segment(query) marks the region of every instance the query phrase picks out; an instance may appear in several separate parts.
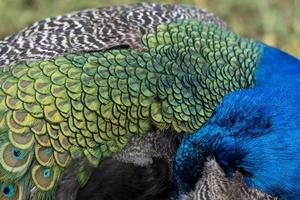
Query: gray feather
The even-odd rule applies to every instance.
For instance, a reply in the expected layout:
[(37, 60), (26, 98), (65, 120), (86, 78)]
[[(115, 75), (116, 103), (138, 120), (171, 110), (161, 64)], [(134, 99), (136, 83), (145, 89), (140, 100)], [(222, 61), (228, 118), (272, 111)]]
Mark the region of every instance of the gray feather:
[(243, 179), (240, 173), (235, 174), (235, 176), (231, 178), (227, 178), (221, 168), (218, 164), (215, 159), (211, 158), (205, 164), (203, 171), (203, 176), (201, 177), (196, 185), (195, 190), (186, 195), (180, 197), (179, 200), (276, 200), (276, 197), (272, 197), (253, 188), (249, 188), (243, 183)]

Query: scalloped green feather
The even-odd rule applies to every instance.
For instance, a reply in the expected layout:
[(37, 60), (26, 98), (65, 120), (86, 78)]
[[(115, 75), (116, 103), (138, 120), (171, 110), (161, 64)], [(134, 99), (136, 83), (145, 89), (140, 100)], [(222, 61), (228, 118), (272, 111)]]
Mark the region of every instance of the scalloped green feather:
[(70, 156), (69, 154), (64, 152), (65, 153), (59, 153), (55, 151), (54, 152), (54, 157), (56, 162), (59, 166), (64, 168), (65, 167), (69, 164), (70, 160)]
[(0, 183), (0, 193), (1, 200), (24, 200), (23, 189), (20, 185), (16, 185), (12, 183)]
[(13, 132), (18, 134), (22, 134), (28, 131), (28, 128), (24, 126), (23, 127), (17, 124), (12, 116), (12, 112), (8, 112), (6, 113), (1, 117), (5, 118), (4, 117), (6, 118), (5, 123), (6, 121), (6, 126)]
[(29, 149), (33, 146), (34, 142), (34, 135), (31, 134), (31, 133), (17, 134), (12, 131), (8, 131), (8, 139), (11, 144), (15, 147), (22, 149)]
[(30, 165), (32, 160), (32, 156), (30, 152), (28, 151), (16, 148), (12, 145), (10, 143), (6, 143), (1, 145), (0, 152), (0, 159), (1, 167), (6, 171), (10, 173), (18, 173), (18, 176), (22, 176), (22, 174), (26, 173), (28, 168)]
[(53, 166), (54, 161), (53, 154), (53, 149), (49, 147), (48, 148), (42, 147), (38, 145), (35, 145), (35, 157), (39, 164), (46, 167), (49, 167)]
[(44, 167), (40, 165), (35, 165), (32, 169), (32, 177), (33, 181), (38, 188), (43, 191), (48, 191), (53, 189), (53, 188), (56, 184), (58, 180), (59, 173), (59, 169), (55, 167), (47, 168), (49, 167)]

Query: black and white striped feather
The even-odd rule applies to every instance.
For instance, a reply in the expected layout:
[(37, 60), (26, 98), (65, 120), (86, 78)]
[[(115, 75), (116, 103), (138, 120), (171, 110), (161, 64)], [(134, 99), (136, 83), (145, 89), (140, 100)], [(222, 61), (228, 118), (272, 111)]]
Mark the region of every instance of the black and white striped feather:
[(142, 49), (141, 37), (146, 33), (153, 31), (156, 26), (162, 23), (168, 23), (180, 18), (194, 18), (198, 20), (209, 21), (219, 24), (224, 24), (218, 17), (204, 10), (192, 7), (177, 5), (166, 5), (142, 3), (124, 6), (117, 6), (94, 9), (89, 9), (75, 12), (62, 16), (48, 18), (40, 21), (32, 25), (13, 35), (7, 37), (0, 41), (0, 65), (8, 65), (25, 60), (34, 59), (50, 58), (69, 53), (80, 52), (87, 52), (104, 50), (121, 46), (128, 46), (133, 49)]

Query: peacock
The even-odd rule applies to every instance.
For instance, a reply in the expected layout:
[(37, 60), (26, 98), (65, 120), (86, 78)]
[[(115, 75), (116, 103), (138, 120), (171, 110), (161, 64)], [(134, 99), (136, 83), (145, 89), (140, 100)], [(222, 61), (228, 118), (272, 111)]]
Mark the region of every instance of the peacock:
[[(5, 38), (0, 44), (0, 64), (12, 65), (13, 63), (31, 60), (50, 58), (72, 52), (80, 52), (106, 50), (112, 48), (118, 48), (126, 45), (133, 49), (138, 49), (141, 44), (141, 38), (144, 33), (151, 31), (160, 23), (166, 23), (174, 20), (178, 18), (194, 18), (219, 24), (226, 24), (218, 18), (209, 12), (197, 8), (174, 5), (147, 4), (143, 3), (133, 5), (112, 7), (108, 8), (92, 9), (76, 12), (63, 16), (50, 18), (40, 21), (16, 34)], [(96, 191), (96, 193), (102, 192), (106, 194), (98, 195), (103, 198), (109, 192), (105, 188), (110, 189), (110, 195), (117, 193), (112, 191), (116, 189), (119, 193), (126, 182), (126, 189), (123, 193), (115, 198), (132, 199), (131, 193), (135, 193), (137, 199), (145, 198), (152, 198), (157, 199), (164, 196), (162, 194), (163, 188), (169, 188), (170, 182), (170, 177), (165, 180), (157, 179), (157, 173), (153, 173), (153, 168), (158, 166), (165, 165), (166, 159), (168, 166), (164, 175), (169, 174), (172, 167), (170, 160), (175, 154), (175, 149), (178, 145), (178, 135), (172, 134), (160, 134), (168, 131), (152, 131), (139, 137), (135, 137), (129, 144), (129, 148), (124, 149), (110, 158), (103, 160), (100, 169), (93, 168), (94, 172), (88, 172), (97, 176), (96, 183), (94, 179), (90, 179), (86, 186), (80, 190), (77, 199), (98, 198), (89, 193)], [(74, 170), (70, 169), (65, 174), (58, 184), (56, 194), (56, 199), (75, 199), (79, 185)], [(136, 177), (136, 183), (145, 185), (143, 190), (136, 190), (137, 186), (127, 186), (132, 183), (132, 177), (127, 181), (123, 177), (124, 184), (120, 184), (118, 175), (128, 173), (131, 169), (143, 171), (144, 176)], [(99, 180), (106, 180), (109, 176), (109, 181), (106, 181), (104, 190), (100, 187)], [(116, 170), (118, 168), (119, 174), (115, 174), (113, 170), (106, 170), (106, 166)], [(110, 32), (108, 37), (106, 32), (107, 25)], [(100, 175), (104, 172), (111, 176)], [(148, 184), (149, 195), (147, 196), (147, 186)], [(98, 184), (98, 188), (94, 185)]]
[(111, 156), (117, 157), (119, 151), (127, 147), (134, 138), (154, 132), (170, 131), (174, 134), (183, 134), (195, 132), (205, 123), (225, 95), (233, 90), (278, 83), (280, 73), (290, 77), (299, 70), (299, 60), (281, 51), (254, 40), (240, 37), (229, 28), (217, 17), (200, 9), (181, 6), (153, 4), (137, 4), (128, 6), (105, 8), (74, 13), (64, 16), (43, 20), (24, 30), (1, 41), (0, 62), (3, 66), (0, 76), (0, 131), (2, 132), (0, 141), (1, 185), (2, 199), (55, 199), (61, 195), (61, 189), (72, 180), (82, 186), (87, 184), (95, 167), (101, 167), (101, 162)]
[[(288, 85), (283, 84), (283, 86), (257, 88), (232, 92), (226, 96), (222, 102), (216, 109), (214, 114), (204, 125), (200, 130), (184, 138), (178, 149), (175, 161), (174, 170), (177, 186), (177, 196), (183, 195), (182, 198), (193, 190), (199, 177), (206, 176), (202, 170), (206, 167), (208, 159), (213, 157), (215, 160), (214, 165), (218, 167), (223, 176), (238, 178), (243, 186), (245, 191), (249, 190), (256, 191), (265, 192), (254, 199), (299, 199), (300, 194), (299, 173), (300, 160), (299, 155), (300, 149), (299, 145), (300, 140), (299, 133), (300, 128), (299, 115), (299, 103), (300, 97), (299, 88), (299, 84), (292, 85)], [(207, 199), (220, 199), (221, 193), (213, 193), (208, 186), (209, 182), (203, 182), (196, 194), (200, 197), (206, 196)], [(253, 199), (246, 195), (247, 193), (240, 192), (240, 198), (235, 199)], [(294, 80), (287, 79), (289, 82)]]

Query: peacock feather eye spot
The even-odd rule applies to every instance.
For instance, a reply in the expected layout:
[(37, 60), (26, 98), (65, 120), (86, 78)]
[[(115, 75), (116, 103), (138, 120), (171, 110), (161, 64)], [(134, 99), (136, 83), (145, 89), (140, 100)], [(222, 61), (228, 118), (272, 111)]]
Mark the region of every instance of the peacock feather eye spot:
[(7, 195), (10, 193), (10, 188), (9, 187), (5, 187), (3, 191), (4, 194)]
[(51, 176), (51, 170), (49, 169), (45, 169), (44, 172), (44, 177), (48, 177)]
[(21, 153), (19, 152), (21, 151), (14, 150), (13, 152), (14, 156), (19, 157)]
[(25, 154), (24, 150), (13, 148), (12, 149), (12, 153), (13, 157), (17, 159), (17, 160), (21, 160), (24, 159), (25, 155)]
[(4, 196), (8, 197), (12, 197), (15, 193), (13, 184), (5, 185), (7, 184), (1, 184), (1, 190), (4, 195)]

